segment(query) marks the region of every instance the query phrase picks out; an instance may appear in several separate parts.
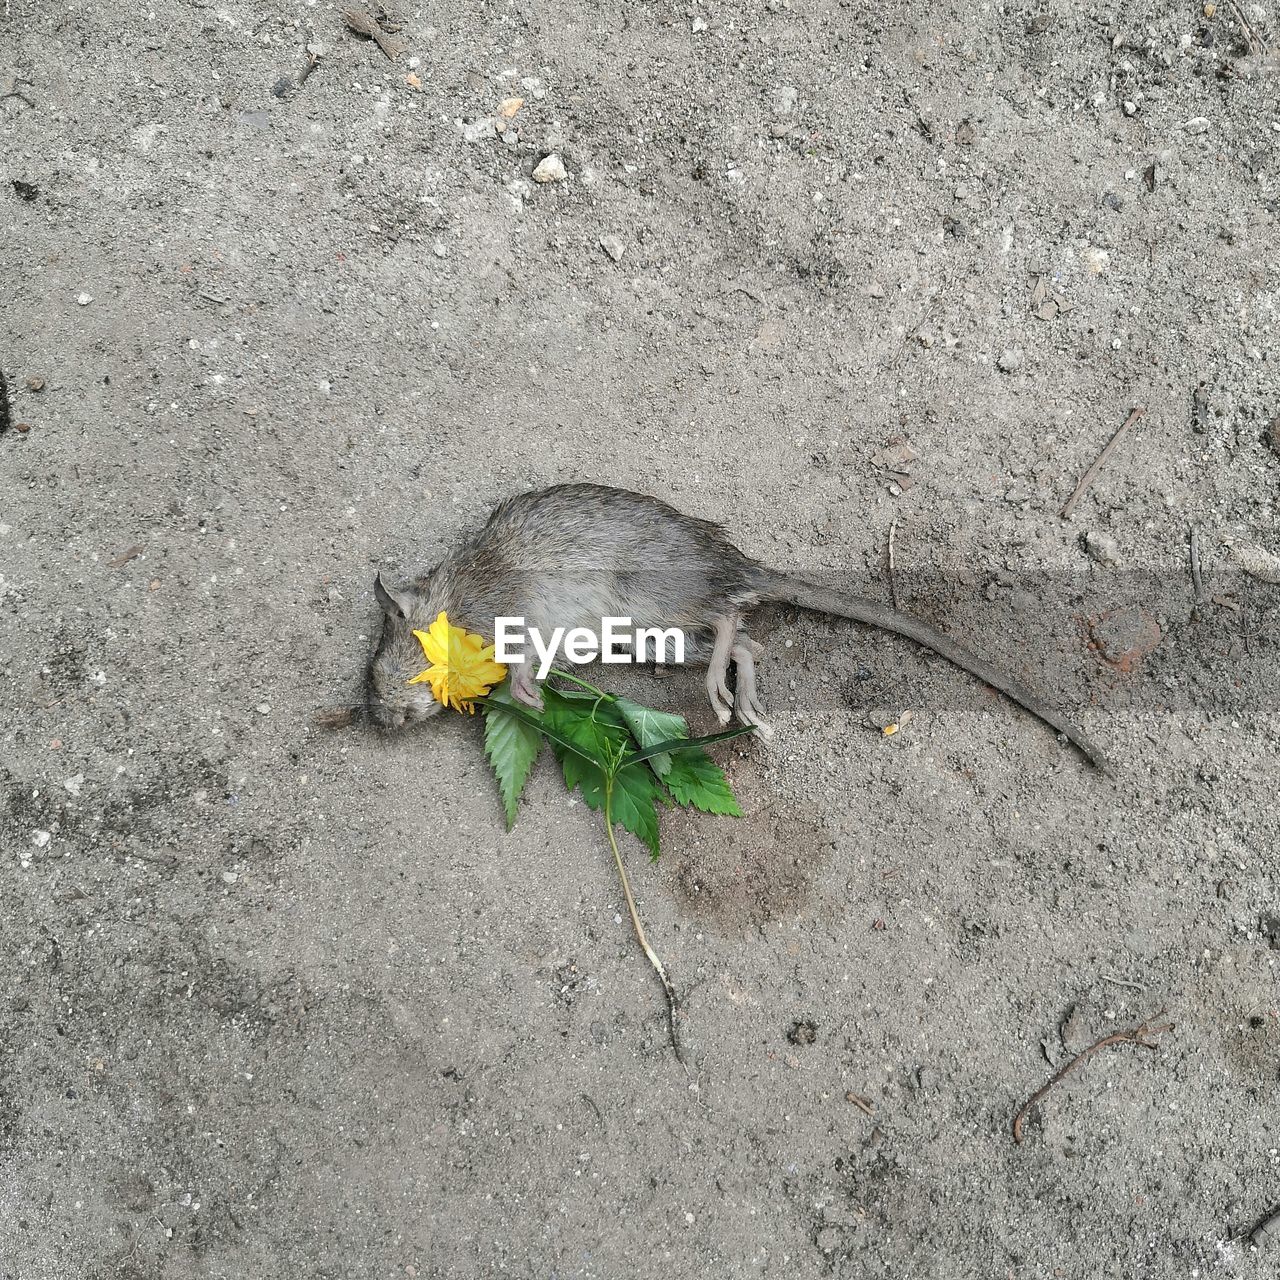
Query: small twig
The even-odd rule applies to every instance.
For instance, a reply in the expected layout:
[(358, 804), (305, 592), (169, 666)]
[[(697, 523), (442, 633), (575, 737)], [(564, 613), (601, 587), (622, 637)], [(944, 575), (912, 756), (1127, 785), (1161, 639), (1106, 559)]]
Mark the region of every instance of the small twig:
[(893, 606), (896, 611), (901, 608), (895, 572), (895, 537), (897, 525), (896, 515), (891, 522), (888, 534), (887, 545), (887, 569)]
[(1227, 0), (1244, 31), (1249, 52), (1254, 55), (1266, 53), (1267, 45), (1265, 41), (1257, 32), (1245, 16), (1236, 0)]
[(309, 77), (319, 64), (320, 60), (319, 55), (313, 54), (308, 51), (308, 61), (299, 74), (296, 83), (298, 88), (301, 88)]
[(1082, 478), (1075, 490), (1065, 503), (1060, 513), (1063, 518), (1069, 518), (1074, 506), (1092, 484), (1098, 473), (1129, 428), (1140, 418), (1145, 415), (1146, 410), (1142, 407), (1134, 407), (1129, 416), (1104, 447)]
[(1155, 1024), (1155, 1019), (1162, 1017), (1166, 1011), (1162, 1009), (1157, 1014), (1132, 1028), (1104, 1036), (1082, 1051), (1057, 1072), (1026, 1101), (1013, 1120), (1012, 1133), (1015, 1143), (1021, 1145), (1024, 1140), (1023, 1127), (1030, 1110), (1062, 1079), (1101, 1049), (1113, 1045), (1129, 1043), (1152, 1049), (1160, 1047), (1150, 1038), (1171, 1030), (1175, 1024), (1171, 1023)]
[(868, 1100), (850, 1091), (845, 1096), (847, 1101), (854, 1105), (865, 1114), (870, 1117), (874, 1117), (874, 1112)]
[(607, 1133), (608, 1127), (602, 1112), (599, 1106), (593, 1098), (585, 1092), (580, 1092), (579, 1097), (588, 1104), (595, 1115), (602, 1129)]
[(1198, 618), (1206, 602), (1206, 594), (1201, 573), (1200, 554), (1200, 534), (1198, 526), (1192, 525), (1189, 530), (1190, 550), (1190, 565), (1192, 577), (1194, 598), (1192, 618)]
[(685, 1061), (677, 1034), (676, 1017), (678, 1006), (676, 995), (663, 964), (650, 945), (640, 920), (623, 860), (615, 837), (612, 807), (613, 777), (606, 771), (605, 782), (604, 816), (607, 835), (624, 892), (636, 938), (662, 983), (667, 1000), (669, 1032), (672, 1047), (678, 1061), (683, 1065)]
[(1141, 993), (1145, 992), (1146, 988), (1145, 986), (1108, 974), (1100, 974), (1102, 980), (1121, 986), (1129, 988)]

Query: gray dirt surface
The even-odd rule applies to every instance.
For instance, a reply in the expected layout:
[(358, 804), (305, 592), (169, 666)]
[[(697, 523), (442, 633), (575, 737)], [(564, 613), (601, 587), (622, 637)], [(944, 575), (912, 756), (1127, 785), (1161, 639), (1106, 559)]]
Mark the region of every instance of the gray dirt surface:
[[(1276, 585), (1234, 571), (1238, 546), (1277, 552), (1280, 73), (1241, 25), (1280, 49), (1275, 4), (924, 4), (886, 8), (818, 0), (405, 6), (394, 64), (327, 2), (5, 0), (0, 47), (0, 346), (14, 424), (0, 439), (0, 1269), (4, 1280), (223, 1277), (1149, 1277), (1274, 1276), (1279, 1254), (1247, 1234), (1279, 1202)], [(511, 492), (571, 478), (619, 483), (729, 525), (747, 551), (775, 565), (887, 592), (882, 570), (892, 520), (903, 603), (1048, 691), (1108, 750), (1115, 776), (1099, 777), (1028, 717), (906, 643), (808, 615), (764, 618), (762, 692), (780, 736), (721, 750), (745, 817), (664, 814), (661, 862), (624, 843), (650, 932), (683, 994), (687, 1070), (667, 1050), (663, 994), (634, 944), (602, 832), (543, 759), (508, 835), (473, 721), (451, 713), (397, 739), (312, 726), (316, 709), (356, 698), (378, 620), (371, 578), (421, 570)], [(1009, 1128), (1018, 1106), (1080, 1047), (1166, 1008), (1176, 1025), (1157, 1048), (1106, 1049), (1047, 1096), (1017, 1148)], [(625, 684), (711, 728), (696, 672)], [(1148, 408), (1066, 522), (1058, 508), (1133, 405)], [(1186, 546), (1195, 523), (1212, 601), (1195, 621)], [(892, 738), (872, 723), (883, 706), (915, 713)], [(567, 176), (534, 181), (551, 154)]]

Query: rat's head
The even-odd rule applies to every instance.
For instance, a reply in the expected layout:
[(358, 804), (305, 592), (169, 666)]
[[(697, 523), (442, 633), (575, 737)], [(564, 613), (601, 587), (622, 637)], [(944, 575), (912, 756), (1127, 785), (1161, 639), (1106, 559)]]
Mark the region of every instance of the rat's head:
[(414, 589), (389, 589), (378, 576), (375, 580), (374, 592), (383, 613), (383, 630), (368, 670), (367, 705), (371, 720), (381, 729), (397, 729), (408, 723), (420, 721), (438, 713), (443, 706), (433, 697), (429, 683), (410, 685), (409, 680), (423, 671), (427, 665), (422, 646), (412, 632), (427, 629), (440, 611), (431, 607), (429, 595)]

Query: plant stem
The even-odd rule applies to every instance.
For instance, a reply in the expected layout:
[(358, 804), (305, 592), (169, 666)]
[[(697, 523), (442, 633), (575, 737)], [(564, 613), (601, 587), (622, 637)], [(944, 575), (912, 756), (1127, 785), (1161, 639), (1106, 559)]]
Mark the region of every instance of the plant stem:
[(550, 674), (569, 681), (577, 685), (583, 689), (594, 694), (602, 700), (613, 701), (615, 696), (606, 693), (597, 687), (569, 673), (559, 669), (552, 669)]
[(636, 938), (662, 983), (667, 1000), (670, 1041), (677, 1060), (683, 1065), (684, 1059), (677, 1035), (676, 1021), (677, 1001), (675, 993), (662, 962), (650, 946), (639, 917), (629, 881), (615, 835), (612, 813), (612, 799), (615, 774), (606, 770), (605, 777), (603, 810), (607, 836), (623, 888)]

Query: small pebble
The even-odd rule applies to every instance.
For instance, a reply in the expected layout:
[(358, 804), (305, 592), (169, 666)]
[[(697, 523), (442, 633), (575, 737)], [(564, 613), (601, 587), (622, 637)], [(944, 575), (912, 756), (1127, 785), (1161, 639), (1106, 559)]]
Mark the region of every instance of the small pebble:
[(599, 242), (601, 247), (614, 262), (619, 262), (625, 253), (625, 245), (621, 239), (614, 235), (606, 235), (601, 237)]
[(472, 143), (497, 137), (497, 123), (494, 117), (490, 116), (474, 121), (464, 126), (463, 133), (464, 141)]
[(552, 153), (545, 157), (533, 170), (532, 176), (535, 181), (542, 184), (564, 181), (568, 175), (562, 160), (558, 154)]
[(20, 434), (25, 434), (29, 432), (31, 428), (29, 423), (25, 422), (18, 422), (14, 424), (14, 429)]
[(1182, 126), (1188, 133), (1197, 134), (1202, 134), (1208, 131), (1209, 125), (1209, 121), (1207, 117), (1201, 116), (1197, 116), (1184, 121)]
[(50, 831), (36, 829), (31, 834), (31, 841), (37, 848), (43, 849), (50, 843), (52, 836)]
[(28, 390), (38, 393), (44, 390), (46, 385), (46, 380), (38, 376), (27, 377), (26, 384)]
[(1022, 366), (1023, 358), (1020, 349), (1010, 347), (1002, 351), (997, 360), (997, 366), (1002, 372), (1009, 373), (1015, 372)]
[(233, 884), (237, 882), (239, 877), (237, 872), (224, 871), (221, 875), (221, 879), (228, 884)]
[(1088, 555), (1097, 562), (1109, 568), (1117, 567), (1119, 563), (1119, 548), (1117, 542), (1111, 535), (1097, 531), (1090, 531), (1085, 534), (1085, 548)]
[(79, 797), (81, 793), (81, 789), (86, 777), (82, 773), (70, 778), (65, 779), (63, 785), (66, 791), (73, 797)]
[(93, 296), (87, 292), (82, 292), (78, 295), (77, 302), (79, 306), (88, 306), (93, 300)]
[(258, 704), (255, 709), (260, 714), (265, 716), (270, 714), (271, 710), (269, 703), (263, 702)]

